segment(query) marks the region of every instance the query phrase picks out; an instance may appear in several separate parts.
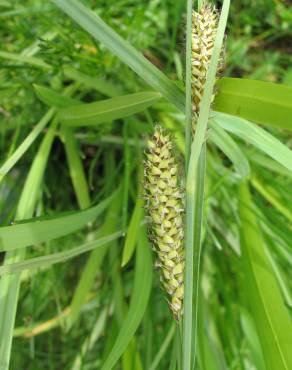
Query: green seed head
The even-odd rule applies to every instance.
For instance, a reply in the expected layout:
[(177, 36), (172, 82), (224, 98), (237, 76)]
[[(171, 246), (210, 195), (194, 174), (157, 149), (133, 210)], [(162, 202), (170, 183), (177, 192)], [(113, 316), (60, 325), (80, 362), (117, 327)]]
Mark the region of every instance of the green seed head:
[(149, 218), (149, 236), (157, 253), (158, 259), (156, 264), (161, 270), (161, 276), (162, 284), (169, 296), (169, 304), (174, 316), (177, 321), (180, 317), (182, 312), (183, 294), (184, 254), (183, 210), (182, 194), (177, 176), (178, 168), (173, 153), (172, 143), (168, 134), (164, 132), (160, 126), (156, 126), (152, 139), (148, 143), (147, 149), (145, 154), (146, 158), (144, 165), (145, 179), (145, 191), (146, 207)]
[[(199, 116), (200, 106), (204, 91), (208, 69), (210, 64), (212, 54), (217, 30), (219, 17), (218, 13), (214, 7), (210, 5), (203, 5), (199, 12), (193, 11), (192, 16), (192, 92), (193, 114), (193, 134), (195, 129), (195, 125)], [(223, 63), (223, 51), (220, 59), (218, 71), (222, 69)]]

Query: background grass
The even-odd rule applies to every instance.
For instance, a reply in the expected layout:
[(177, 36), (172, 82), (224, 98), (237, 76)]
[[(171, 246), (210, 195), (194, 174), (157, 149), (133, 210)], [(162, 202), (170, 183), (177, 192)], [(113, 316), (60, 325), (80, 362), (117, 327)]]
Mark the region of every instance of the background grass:
[[(138, 93), (151, 90), (145, 78), (138, 77), (130, 68), (82, 29), (53, 4), (35, 0), (0, 2), (0, 82), (0, 145), (2, 178), (0, 185), (1, 226), (10, 225), (15, 219), (36, 216), (54, 217), (62, 212), (74, 211), (98, 204), (112, 194), (114, 199), (102, 215), (74, 233), (26, 249), (26, 259), (65, 251), (92, 242), (121, 230), (127, 236), (109, 241), (92, 252), (51, 266), (46, 265), (22, 272), (10, 369), (91, 369), (110, 368), (115, 359), (120, 358), (118, 369), (174, 369), (181, 362), (180, 339), (174, 331), (166, 300), (160, 288), (158, 276), (155, 272), (151, 281), (151, 263), (144, 231), (138, 227), (144, 215), (133, 211), (140, 200), (138, 190), (141, 186), (141, 166), (145, 139), (158, 121), (173, 132), (183, 166), (183, 135), (185, 115), (166, 100), (161, 100), (142, 112), (111, 122), (109, 118), (101, 124), (71, 129), (51, 121), (53, 102), (74, 103), (46, 93), (44, 98), (34, 85), (44, 86), (54, 92), (86, 104), (120, 95)], [(258, 326), (255, 321), (261, 311), (254, 310), (262, 305), (256, 299), (258, 293), (247, 289), (246, 273), (254, 267), (239, 256), (241, 232), (247, 240), (254, 230), (250, 223), (248, 202), (251, 195), (261, 237), (261, 242), (280, 296), (281, 310), (290, 311), (292, 306), (291, 291), (291, 175), (286, 148), (283, 152), (262, 139), (261, 131), (249, 142), (250, 130), (238, 122), (224, 120), (219, 114), (213, 120), (222, 130), (220, 145), (211, 136), (207, 146), (203, 233), (202, 275), (200, 289), (198, 363), (200, 369), (265, 369), (266, 352), (261, 349), (262, 339), (268, 329)], [(249, 78), (292, 85), (292, 59), (290, 46), (292, 13), (288, 2), (267, 0), (251, 1), (232, 1), (227, 27), (227, 47), (225, 76)], [(173, 91), (182, 91), (184, 83), (184, 39), (182, 17), (185, 10), (185, 1), (160, 1), (87, 1), (82, 2), (97, 13), (105, 22), (127, 40), (177, 85)], [(291, 148), (291, 132), (266, 125), (264, 131)], [(31, 138), (17, 163), (8, 159), (27, 137)], [(23, 208), (27, 202), (35, 201), (33, 209)], [(243, 178), (248, 179), (250, 191), (242, 184)], [(145, 281), (138, 272), (144, 267)], [(53, 138), (51, 151), (47, 146)], [(32, 130), (39, 127), (38, 136)], [(49, 153), (47, 164), (44, 157)], [(242, 219), (246, 225), (241, 229)]]

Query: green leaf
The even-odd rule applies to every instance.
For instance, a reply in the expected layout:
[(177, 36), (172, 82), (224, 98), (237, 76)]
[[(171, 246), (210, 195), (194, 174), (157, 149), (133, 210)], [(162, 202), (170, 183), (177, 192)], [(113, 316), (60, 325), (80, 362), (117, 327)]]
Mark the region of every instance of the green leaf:
[(0, 170), (0, 183), (5, 176), (13, 167), (26, 152), (38, 136), (46, 126), (53, 116), (56, 111), (52, 108), (45, 113), (45, 114), (28, 135), (9, 158), (1, 165)]
[(265, 124), (280, 128), (284, 128), (292, 130), (292, 87), (285, 85), (267, 82), (252, 80), (237, 78), (223, 78), (218, 82), (219, 92), (216, 97), (214, 104), (214, 109), (218, 111), (241, 117), (261, 124)]
[(157, 68), (138, 51), (112, 29), (95, 13), (76, 0), (53, 0), (55, 4), (59, 7), (66, 13), (85, 30), (97, 40), (101, 42), (115, 55), (131, 68), (152, 87), (163, 95), (167, 99), (184, 112), (184, 99), (185, 101), (184, 93)]
[(72, 126), (81, 126), (94, 125), (126, 117), (142, 111), (150, 106), (161, 98), (161, 94), (154, 92), (144, 92), (127, 95), (119, 96), (93, 103), (85, 104), (80, 105), (68, 108), (59, 109), (59, 118), (63, 124), (66, 124)]
[[(66, 321), (67, 330), (69, 330), (77, 319), (84, 304), (87, 296), (91, 289), (96, 277), (99, 272), (108, 249), (113, 244), (107, 243), (101, 248), (95, 249), (90, 255), (85, 265), (75, 290), (70, 306), (71, 311)], [(98, 231), (98, 236), (106, 236), (112, 234), (118, 228), (117, 222), (120, 213), (121, 203), (121, 192), (119, 187), (112, 200), (110, 207), (108, 208), (104, 223)]]
[(275, 174), (279, 174), (283, 176), (285, 176), (291, 179), (292, 177), (292, 172), (278, 163), (274, 161), (274, 160), (260, 152), (255, 150), (254, 148), (247, 148), (246, 147), (245, 152), (249, 160), (254, 163), (275, 173)]
[[(54, 119), (42, 142), (31, 166), (23, 188), (17, 208), (16, 217), (17, 220), (32, 217), (34, 212), (40, 191), (43, 177), (57, 128), (57, 121)], [(0, 290), (1, 294), (0, 305), (0, 370), (8, 370), (10, 361), (13, 331), (15, 321), (21, 278), (20, 273), (10, 276), (6, 276), (0, 279)], [(19, 250), (11, 250), (6, 253), (3, 266), (17, 262), (25, 257), (25, 249)], [(1, 240), (1, 232), (0, 234), (0, 242)]]
[(107, 96), (112, 97), (120, 95), (121, 93), (117, 87), (113, 84), (105, 80), (96, 78), (92, 76), (83, 73), (71, 67), (64, 67), (64, 71), (63, 69), (64, 74), (67, 78), (71, 79), (83, 85), (88, 88), (95, 90)]
[(59, 93), (50, 88), (34, 84), (34, 88), (37, 95), (39, 99), (47, 105), (53, 107), (60, 108), (80, 104), (80, 102), (79, 101)]
[(35, 67), (41, 68), (46, 70), (51, 69), (51, 66), (46, 63), (42, 60), (38, 58), (30, 56), (19, 54), (1, 51), (0, 52), (0, 58), (2, 58), (14, 61), (31, 65)]
[(260, 193), (263, 198), (274, 207), (285, 217), (286, 217), (288, 222), (292, 224), (292, 213), (291, 209), (290, 204), (285, 204), (282, 199), (281, 201), (280, 195), (277, 191), (277, 190), (272, 187), (268, 184), (262, 182), (258, 176), (254, 173), (251, 178), (251, 183), (254, 188)]
[(254, 323), (254, 321), (251, 315), (245, 309), (241, 308), (240, 320), (241, 322), (242, 329), (247, 342), (249, 348), (251, 352), (251, 356), (256, 369), (265, 370), (266, 370), (262, 351)]
[(140, 235), (137, 249), (133, 292), (129, 309), (113, 347), (101, 369), (104, 370), (111, 370), (115, 365), (131, 341), (142, 319), (149, 299), (152, 281), (152, 265), (150, 249), (147, 238), (145, 227), (144, 228)]
[(244, 272), (247, 296), (259, 337), (267, 370), (288, 370), (292, 368), (292, 354), (291, 350), (292, 336), (292, 327), (289, 315), (282, 298), (273, 270), (266, 253), (264, 243), (257, 223), (256, 214), (251, 197), (248, 186), (243, 183), (240, 188), (239, 198), (240, 202), (241, 232), (241, 242), (242, 256), (244, 263)]
[(21, 261), (0, 266), (0, 276), (11, 274), (19, 273), (25, 270), (30, 270), (45, 267), (64, 262), (68, 260), (76, 257), (82, 254), (95, 249), (100, 248), (109, 243), (117, 239), (122, 236), (123, 232), (119, 231), (114, 233), (92, 241), (70, 249), (65, 251), (49, 254), (51, 255), (37, 257)]
[(217, 124), (222, 128), (234, 134), (240, 138), (250, 143), (268, 155), (283, 166), (292, 171), (292, 151), (288, 147), (283, 144), (272, 135), (260, 127), (239, 117), (233, 116), (226, 114), (221, 113), (217, 113), (209, 126), (213, 128)]
[(123, 251), (122, 263), (122, 267), (126, 265), (130, 260), (134, 252), (140, 228), (140, 224), (143, 217), (143, 201), (140, 196), (138, 196), (134, 210), (132, 215), (127, 233), (127, 234)]
[[(41, 119), (31, 131), (28, 135), (13, 153), (0, 168), (0, 183), (5, 176), (13, 167), (27, 151), (52, 118), (56, 111), (54, 108), (50, 108), (44, 115)], [(73, 84), (64, 89), (64, 94), (69, 95), (73, 93), (76, 86)]]
[(218, 125), (212, 125), (212, 131), (211, 129), (208, 136), (210, 140), (221, 149), (224, 154), (230, 159), (239, 175), (243, 179), (249, 176), (250, 170), (249, 162), (237, 143)]
[(158, 367), (170, 344), (175, 334), (176, 325), (173, 322), (164, 340), (159, 349), (159, 350), (150, 366), (149, 370), (156, 370)]
[(66, 155), (70, 173), (71, 181), (72, 181), (76, 197), (80, 208), (83, 209), (90, 207), (91, 203), (90, 198), (89, 189), (87, 181), (79, 151), (78, 145), (71, 128), (63, 126), (62, 128), (62, 132)]
[(112, 199), (111, 196), (97, 205), (83, 211), (80, 211), (47, 219), (34, 219), (31, 221), (26, 222), (9, 226), (0, 227), (0, 251), (9, 251), (20, 248), (24, 248), (36, 244), (48, 241), (71, 233), (78, 230), (83, 227), (88, 223), (91, 222), (107, 208)]

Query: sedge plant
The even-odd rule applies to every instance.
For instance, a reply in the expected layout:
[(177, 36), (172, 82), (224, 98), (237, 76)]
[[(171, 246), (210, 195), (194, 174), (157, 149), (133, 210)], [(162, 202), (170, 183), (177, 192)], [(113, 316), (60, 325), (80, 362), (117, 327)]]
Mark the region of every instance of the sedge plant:
[[(122, 370), (189, 369), (287, 370), (291, 368), (291, 255), (291, 126), (292, 106), (290, 38), (290, 9), (288, 4), (271, 0), (221, 3), (210, 1), (120, 1), (95, 2), (75, 0), (27, 0), (20, 8), (17, 1), (1, 2), (0, 99), (0, 207), (0, 370), (33, 368)], [(182, 57), (179, 30), (186, 27), (186, 53)]]

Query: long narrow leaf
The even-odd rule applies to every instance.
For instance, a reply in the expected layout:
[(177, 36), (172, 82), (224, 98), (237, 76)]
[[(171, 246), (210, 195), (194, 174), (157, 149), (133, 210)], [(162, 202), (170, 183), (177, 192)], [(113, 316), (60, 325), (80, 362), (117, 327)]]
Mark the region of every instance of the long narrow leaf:
[(0, 251), (11, 251), (16, 249), (23, 248), (36, 244), (48, 241), (68, 234), (80, 229), (93, 220), (107, 208), (113, 198), (111, 196), (97, 205), (83, 211), (74, 212), (68, 215), (59, 216), (48, 219), (34, 219), (31, 221), (9, 226), (0, 227)]
[(219, 93), (216, 97), (214, 104), (214, 109), (218, 111), (238, 116), (257, 123), (269, 125), (280, 128), (284, 128), (292, 130), (292, 87), (274, 83), (238, 78), (223, 78), (218, 82)]
[(152, 266), (150, 250), (147, 239), (145, 227), (143, 231), (140, 235), (137, 251), (136, 267), (135, 271), (134, 286), (129, 310), (113, 347), (101, 369), (104, 370), (111, 370), (115, 365), (132, 339), (142, 319), (147, 305), (150, 293), (152, 280)]
[(260, 127), (239, 117), (233, 116), (226, 114), (221, 113), (217, 113), (213, 120), (214, 122), (211, 123), (211, 127), (217, 124), (224, 129), (234, 134), (240, 138), (250, 143), (265, 153), (278, 162), (283, 166), (292, 171), (292, 151), (288, 147), (283, 144), (272, 135)]
[(4, 162), (0, 168), (0, 182), (2, 181), (5, 176), (13, 167), (25, 153), (29, 148), (41, 132), (46, 126), (53, 116), (55, 112), (55, 111), (52, 107), (42, 118), (32, 130), (29, 134), (10, 157)]
[(158, 69), (139, 52), (111, 28), (95, 13), (76, 0), (53, 0), (53, 2), (72, 18), (77, 23), (97, 40), (103, 43), (113, 54), (118, 56), (121, 60), (131, 68), (142, 78), (157, 91), (181, 110), (184, 111), (184, 93)]
[(140, 229), (140, 224), (143, 217), (143, 199), (142, 201), (140, 194), (137, 198), (135, 207), (132, 215), (127, 233), (127, 234), (123, 251), (122, 263), (122, 267), (126, 265), (129, 261), (134, 253), (135, 247)]
[(62, 94), (59, 93), (50, 88), (34, 84), (34, 88), (39, 99), (46, 104), (51, 107), (61, 108), (64, 107), (75, 105), (81, 103), (79, 101)]
[(126, 117), (142, 111), (150, 106), (161, 98), (161, 94), (154, 92), (144, 92), (116, 97), (93, 103), (77, 105), (72, 107), (64, 108), (59, 110), (59, 118), (63, 124), (74, 126), (82, 126), (93, 125)]
[(0, 266), (0, 276), (18, 273), (25, 270), (37, 269), (38, 268), (45, 267), (64, 262), (68, 260), (76, 257), (82, 254), (95, 249), (102, 247), (112, 241), (117, 239), (123, 235), (122, 231), (118, 231), (118, 232), (111, 234), (76, 247), (70, 249), (66, 251), (54, 253), (50, 255), (46, 256), (37, 257), (18, 262), (13, 263)]
[(2, 51), (0, 51), (0, 58), (2, 58), (14, 61), (31, 65), (35, 67), (41, 68), (47, 70), (51, 68), (51, 66), (46, 63), (42, 60), (38, 58), (31, 56)]
[(271, 265), (267, 256), (256, 218), (248, 186), (242, 183), (240, 190), (240, 213), (242, 225), (241, 230), (241, 244), (245, 268), (246, 292), (252, 312), (264, 355), (267, 370), (288, 370), (292, 368), (292, 354), (291, 350), (292, 336), (292, 327), (288, 312), (285, 306)]
[(249, 162), (237, 143), (218, 125), (212, 125), (212, 130), (210, 130), (208, 137), (213, 143), (219, 147), (222, 151), (233, 163), (236, 170), (241, 178), (245, 178), (249, 176), (250, 170)]
[[(78, 318), (78, 316), (94, 283), (95, 278), (99, 272), (108, 249), (112, 245), (110, 242), (114, 240), (109, 240), (109, 243), (104, 244), (102, 248), (94, 249), (88, 258), (77, 285), (70, 305), (71, 311), (66, 322), (67, 331), (68, 331)], [(110, 207), (108, 208), (104, 223), (98, 231), (98, 236), (106, 236), (115, 232), (118, 228), (117, 221), (119, 217), (121, 205), (121, 191), (118, 190), (112, 200)]]
[(90, 207), (91, 202), (90, 200), (89, 189), (80, 155), (78, 146), (77, 141), (71, 128), (63, 126), (62, 131), (63, 137), (66, 154), (69, 167), (70, 175), (78, 202), (80, 208), (83, 209)]
[[(8, 370), (10, 361), (13, 332), (16, 314), (21, 274), (17, 274), (3, 277), (0, 281), (0, 366), (1, 370)], [(16, 219), (20, 219), (32, 217), (38, 198), (43, 177), (49, 155), (55, 135), (57, 124), (56, 120), (52, 122), (50, 129), (45, 136), (31, 167), (20, 198), (17, 209)], [(5, 254), (4, 265), (17, 262), (25, 257), (25, 249), (20, 250), (14, 250), (10, 251)]]

